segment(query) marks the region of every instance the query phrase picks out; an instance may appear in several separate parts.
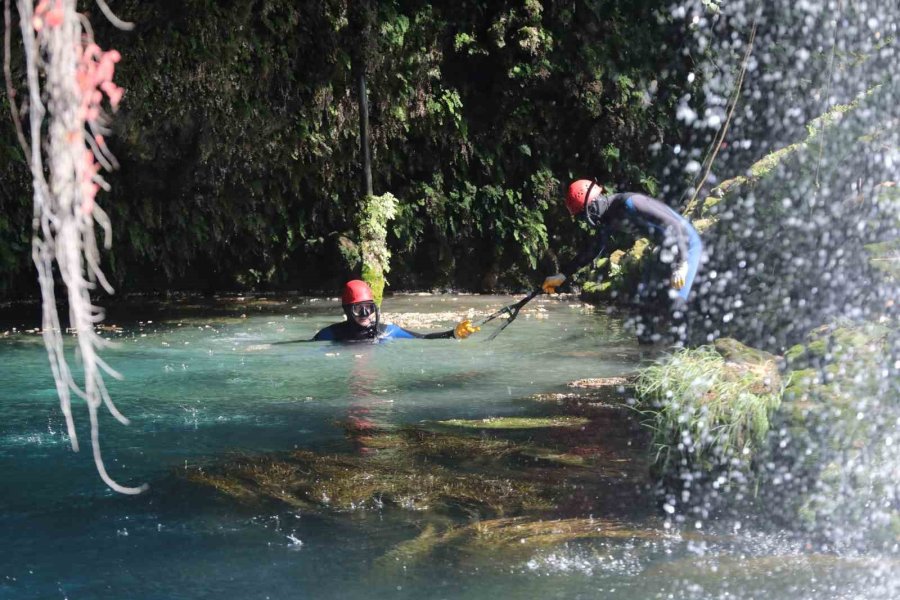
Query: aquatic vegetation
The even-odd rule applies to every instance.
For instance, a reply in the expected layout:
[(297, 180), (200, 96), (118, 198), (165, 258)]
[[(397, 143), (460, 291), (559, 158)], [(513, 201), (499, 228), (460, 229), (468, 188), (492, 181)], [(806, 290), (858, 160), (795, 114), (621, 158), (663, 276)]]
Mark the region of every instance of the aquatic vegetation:
[(565, 393), (560, 392), (537, 394), (529, 399), (535, 402), (560, 406), (564, 412), (570, 415), (594, 415), (601, 412), (611, 410), (627, 410), (627, 405), (623, 404), (623, 397), (615, 390), (593, 390)]
[[(433, 423), (430, 427), (386, 427), (377, 425), (361, 427), (354, 421), (340, 422), (359, 454), (318, 454), (306, 451), (241, 458), (216, 466), (189, 470), (183, 474), (188, 480), (216, 490), (243, 503), (271, 501), (308, 509), (336, 511), (378, 509), (389, 506), (405, 510), (483, 518), (529, 514), (547, 515), (563, 506), (578, 505), (584, 510), (612, 494), (633, 494), (634, 484), (646, 480), (647, 469), (637, 445), (631, 446), (632, 413), (609, 401), (588, 411), (565, 404), (560, 405), (562, 414), (477, 420), (450, 420)], [(615, 391), (616, 378), (610, 378), (601, 389), (595, 379), (586, 395)], [(583, 492), (575, 494), (559, 483), (577, 481)], [(608, 432), (610, 425), (622, 435)], [(526, 432), (528, 439), (514, 439)]]
[(671, 474), (682, 469), (683, 459), (710, 472), (735, 460), (748, 465), (754, 453), (764, 444), (770, 423), (770, 416), (781, 402), (781, 381), (774, 356), (747, 347), (734, 340), (718, 340), (715, 345), (681, 350), (641, 371), (636, 388), (640, 407), (653, 433), (653, 443), (657, 466), (662, 473)]
[(591, 418), (596, 418), (606, 415), (612, 411), (628, 411), (633, 398), (636, 375), (613, 377), (581, 379), (568, 383), (567, 387), (574, 391), (564, 392), (553, 392), (537, 394), (529, 398), (530, 401), (539, 403), (543, 405), (557, 405), (564, 414), (572, 416), (585, 416)]
[(402, 437), (406, 444), (404, 449), (415, 454), (432, 459), (444, 458), (458, 461), (487, 459), (493, 460), (510, 455), (518, 450), (517, 446), (510, 441), (483, 436), (474, 437), (448, 434), (415, 428), (403, 428)]
[(578, 388), (585, 388), (589, 389), (596, 388), (604, 389), (615, 386), (615, 387), (631, 385), (635, 382), (635, 375), (620, 376), (597, 378), (592, 378), (580, 379), (569, 383), (567, 387)]
[(584, 426), (590, 422), (588, 418), (562, 415), (564, 416), (532, 417), (494, 417), (474, 420), (454, 419), (435, 422), (439, 425), (471, 429), (489, 429), (508, 430), (537, 429), (554, 427), (563, 428), (575, 428)]
[[(427, 510), (457, 512), (482, 516), (512, 514), (524, 511), (549, 509), (554, 491), (549, 485), (523, 479), (457, 471), (428, 462), (415, 461), (410, 455), (389, 450), (403, 450), (403, 445), (386, 444), (388, 451), (363, 456), (345, 455), (321, 455), (306, 451), (297, 451), (284, 456), (265, 456), (242, 458), (218, 467), (187, 470), (184, 475), (187, 480), (213, 488), (242, 502), (276, 501), (296, 507), (342, 511), (380, 508), (387, 505), (407, 510)], [(435, 449), (426, 447), (421, 451), (427, 455), (435, 455)]]
[(426, 526), (418, 537), (398, 545), (378, 561), (381, 568), (409, 567), (426, 560), (438, 553), (443, 557), (450, 556), (456, 562), (476, 562), (484, 564), (488, 556), (503, 556), (504, 564), (527, 559), (536, 550), (555, 547), (581, 540), (670, 540), (681, 539), (678, 534), (645, 524), (638, 525), (613, 519), (595, 518), (539, 519), (527, 517), (514, 517), (479, 521), (460, 527), (451, 527), (440, 533), (433, 525)]

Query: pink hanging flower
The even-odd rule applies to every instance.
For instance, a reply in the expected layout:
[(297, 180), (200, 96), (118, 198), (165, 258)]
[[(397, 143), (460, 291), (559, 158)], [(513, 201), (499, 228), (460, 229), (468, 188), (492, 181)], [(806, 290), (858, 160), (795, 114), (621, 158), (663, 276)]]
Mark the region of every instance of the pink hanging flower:
[(101, 88), (106, 94), (109, 100), (111, 106), (116, 109), (124, 93), (124, 89), (118, 86), (111, 81), (107, 80), (101, 84)]
[(85, 147), (83, 154), (83, 162), (80, 182), (82, 194), (82, 202), (80, 207), (83, 214), (88, 215), (92, 212), (95, 205), (95, 198), (100, 188), (93, 180), (100, 170), (100, 166), (96, 161), (92, 151)]
[(46, 13), (45, 20), (46, 25), (51, 28), (56, 27), (62, 24), (64, 20), (64, 10), (59, 1), (58, 0), (56, 7)]
[(105, 52), (96, 43), (90, 43), (77, 51), (78, 61), (76, 80), (78, 87), (82, 94), (82, 104), (78, 116), (89, 122), (99, 117), (99, 108), (103, 98), (103, 92), (107, 97), (114, 111), (118, 106), (124, 93), (124, 89), (118, 86), (112, 81), (115, 70), (115, 64), (121, 60), (121, 56), (118, 51), (112, 50)]
[(40, 0), (34, 10), (34, 14), (32, 20), (32, 25), (36, 32), (42, 31), (45, 26), (52, 28), (57, 27), (63, 23), (65, 15), (65, 11), (61, 0), (54, 0), (51, 8), (51, 0)]

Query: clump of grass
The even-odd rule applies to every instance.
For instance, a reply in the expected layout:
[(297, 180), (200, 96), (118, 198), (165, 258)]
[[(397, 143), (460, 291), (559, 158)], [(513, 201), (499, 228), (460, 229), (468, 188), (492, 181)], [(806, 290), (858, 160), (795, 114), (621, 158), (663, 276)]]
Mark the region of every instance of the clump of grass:
[(685, 458), (692, 464), (707, 468), (728, 464), (735, 459), (748, 463), (755, 449), (761, 447), (769, 427), (769, 417), (781, 402), (780, 386), (773, 386), (768, 382), (774, 378), (761, 370), (758, 364), (750, 365), (728, 361), (711, 345), (682, 350), (640, 372), (636, 388), (641, 404), (641, 412), (649, 418), (648, 424), (654, 432), (653, 445), (657, 452), (656, 463), (665, 473), (672, 467), (673, 461)]

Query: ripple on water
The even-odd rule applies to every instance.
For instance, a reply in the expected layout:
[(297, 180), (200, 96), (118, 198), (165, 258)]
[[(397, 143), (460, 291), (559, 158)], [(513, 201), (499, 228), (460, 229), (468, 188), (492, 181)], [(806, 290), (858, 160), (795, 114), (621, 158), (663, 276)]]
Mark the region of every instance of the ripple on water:
[(657, 543), (628, 543), (624, 544), (606, 543), (587, 544), (577, 543), (537, 552), (524, 564), (528, 571), (543, 575), (578, 574), (589, 576), (604, 574), (630, 576), (641, 573), (647, 561), (645, 555), (647, 551), (657, 551)]
[(54, 447), (65, 444), (69, 444), (69, 436), (61, 431), (45, 431), (41, 432), (37, 432), (10, 434), (0, 438), (0, 454), (7, 454), (11, 449), (27, 446), (41, 446)]

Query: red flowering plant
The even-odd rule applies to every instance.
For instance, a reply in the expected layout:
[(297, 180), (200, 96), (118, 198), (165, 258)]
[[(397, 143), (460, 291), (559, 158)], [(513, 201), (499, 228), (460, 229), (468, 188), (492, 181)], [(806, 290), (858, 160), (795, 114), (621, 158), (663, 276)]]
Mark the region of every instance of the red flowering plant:
[[(94, 330), (104, 313), (92, 303), (91, 292), (99, 285), (109, 293), (113, 292), (101, 269), (94, 227), (95, 222), (104, 230), (106, 247), (110, 244), (111, 226), (106, 213), (95, 203), (98, 191), (109, 187), (100, 174), (100, 168), (112, 169), (117, 165), (104, 140), (109, 118), (103, 109), (104, 99), (115, 112), (125, 91), (114, 83), (115, 65), (122, 58), (116, 50), (104, 51), (94, 42), (85, 16), (76, 12), (76, 0), (17, 0), (25, 55), (28, 90), (29, 141), (20, 135), (30, 164), (34, 187), (35, 225), (31, 248), (42, 292), (43, 318), (42, 331), (73, 450), (79, 450), (70, 401), (72, 394), (85, 400), (90, 415), (92, 448), (99, 476), (112, 488), (123, 493), (139, 493), (144, 487), (124, 487), (108, 476), (99, 447), (98, 410), (103, 404), (122, 424), (129, 421), (117, 410), (105, 385), (104, 376), (121, 377), (99, 355), (99, 350), (110, 344)], [(69, 308), (69, 327), (75, 332), (83, 377), (73, 375), (63, 344), (63, 331), (56, 308), (55, 271), (65, 287)], [(124, 30), (133, 27), (113, 16), (104, 0), (94, 0), (109, 20)]]

